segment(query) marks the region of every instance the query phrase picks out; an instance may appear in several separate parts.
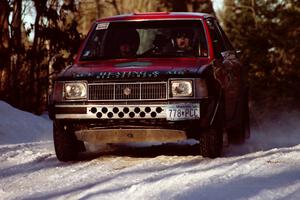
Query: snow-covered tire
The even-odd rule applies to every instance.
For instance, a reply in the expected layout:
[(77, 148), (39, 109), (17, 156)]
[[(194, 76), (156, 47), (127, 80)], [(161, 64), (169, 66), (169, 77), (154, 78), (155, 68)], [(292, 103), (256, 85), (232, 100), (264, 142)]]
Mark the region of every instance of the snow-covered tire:
[(63, 127), (65, 126), (64, 125), (56, 121), (54, 121), (53, 126), (53, 135), (55, 151), (57, 159), (64, 162), (71, 161), (73, 161), (77, 159), (79, 150), (78, 147), (78, 141), (75, 136), (74, 131), (70, 130), (68, 126)]

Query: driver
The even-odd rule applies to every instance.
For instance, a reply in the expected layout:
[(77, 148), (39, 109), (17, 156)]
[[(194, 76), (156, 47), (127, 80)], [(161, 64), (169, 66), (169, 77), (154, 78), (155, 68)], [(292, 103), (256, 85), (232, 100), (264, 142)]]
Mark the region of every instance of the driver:
[(139, 46), (140, 41), (138, 32), (135, 30), (126, 30), (126, 32), (124, 32), (121, 34), (121, 38), (119, 42), (119, 46), (118, 48), (119, 52), (119, 56), (123, 58), (126, 57), (133, 57), (135, 56)]
[(188, 30), (182, 29), (184, 30), (179, 30), (175, 32), (174, 37), (174, 46), (176, 51), (189, 52), (191, 52), (193, 49), (191, 45), (191, 41), (192, 35), (189, 30)]

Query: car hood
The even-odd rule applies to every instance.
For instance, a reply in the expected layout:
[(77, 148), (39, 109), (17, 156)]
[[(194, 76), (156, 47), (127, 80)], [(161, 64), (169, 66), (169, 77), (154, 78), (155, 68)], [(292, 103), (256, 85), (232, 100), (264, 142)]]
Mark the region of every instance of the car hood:
[(209, 59), (205, 58), (174, 58), (170, 59), (164, 58), (147, 59), (143, 58), (144, 59), (124, 59), (106, 60), (95, 62), (80, 62), (69, 67), (62, 72), (59, 76), (60, 79), (94, 79), (105, 80), (118, 79), (118, 80), (139, 79), (141, 78), (146, 79), (176, 77), (198, 77), (205, 69), (210, 63)]

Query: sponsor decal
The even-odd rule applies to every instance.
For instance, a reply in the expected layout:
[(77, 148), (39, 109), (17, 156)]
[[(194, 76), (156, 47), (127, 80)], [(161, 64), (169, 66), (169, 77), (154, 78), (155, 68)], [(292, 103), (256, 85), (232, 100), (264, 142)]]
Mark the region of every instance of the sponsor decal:
[(111, 79), (128, 78), (152, 78), (159, 77), (157, 76), (161, 74), (160, 73), (159, 71), (145, 72), (137, 72), (134, 71), (130, 72), (105, 72), (87, 73), (73, 73), (73, 77), (76, 78), (87, 78), (106, 79)]
[(180, 69), (182, 70), (161, 71), (152, 71), (140, 72), (136, 71), (122, 72), (96, 72), (90, 73), (92, 72), (86, 73), (77, 73), (75, 72), (71, 75), (75, 78), (87, 78), (106, 79), (115, 79), (134, 78), (154, 78), (159, 76), (160, 75), (185, 75), (192, 74), (192, 72), (188, 70), (184, 70)]
[(173, 71), (168, 71), (167, 74), (172, 75), (183, 75), (187, 73), (189, 71), (185, 70), (171, 70)]
[(109, 23), (105, 22), (107, 23), (101, 23), (97, 24), (96, 29), (97, 30), (103, 30), (108, 28), (109, 27)]

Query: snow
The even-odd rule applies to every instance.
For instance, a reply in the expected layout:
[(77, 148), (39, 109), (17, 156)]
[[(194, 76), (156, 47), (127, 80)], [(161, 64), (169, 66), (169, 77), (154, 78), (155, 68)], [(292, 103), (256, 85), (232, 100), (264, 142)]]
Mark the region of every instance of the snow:
[(192, 153), (192, 147), (185, 143), (169, 144), (159, 146), (152, 144), (148, 145), (142, 144), (133, 146), (128, 144), (116, 145), (104, 145), (99, 147), (99, 151), (82, 155), (80, 161), (63, 163), (58, 161), (55, 156), (52, 139), (52, 122), (48, 119), (18, 110), (0, 100), (0, 199), (130, 199), (226, 199), (230, 200), (237, 199), (267, 200), (280, 199), (300, 199), (300, 141), (299, 126), (300, 112), (272, 113), (270, 119), (260, 123), (256, 122), (252, 128), (252, 136), (244, 145), (230, 146), (225, 146), (224, 157), (215, 159), (207, 159)]
[(43, 118), (34, 115), (30, 113), (18, 110), (14, 108), (8, 104), (0, 100), (0, 118), (1, 116), (0, 123), (0, 144), (14, 144), (27, 142), (38, 141), (49, 140), (51, 137), (52, 128), (52, 124), (47, 120)]

